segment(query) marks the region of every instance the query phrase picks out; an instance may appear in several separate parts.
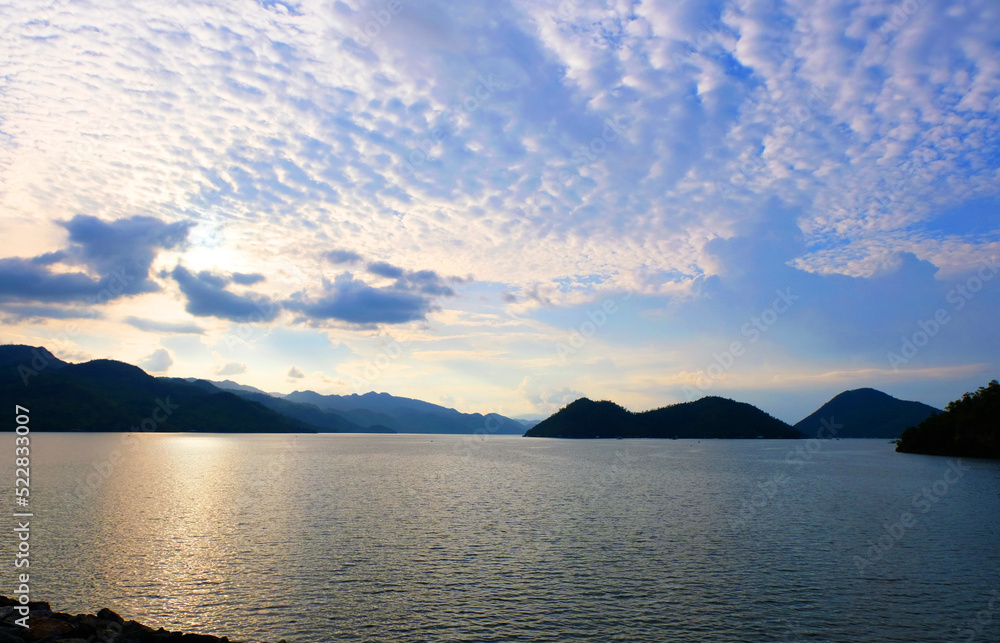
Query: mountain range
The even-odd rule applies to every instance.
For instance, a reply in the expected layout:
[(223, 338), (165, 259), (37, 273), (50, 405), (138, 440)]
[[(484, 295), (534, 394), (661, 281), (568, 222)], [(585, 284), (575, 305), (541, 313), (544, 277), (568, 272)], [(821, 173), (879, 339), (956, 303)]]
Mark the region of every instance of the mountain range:
[(32, 430), (63, 431), (365, 432), (524, 434), (530, 437), (757, 437), (780, 438), (813, 437), (825, 423), (836, 430), (820, 437), (895, 438), (939, 411), (925, 404), (900, 400), (874, 389), (859, 389), (839, 394), (793, 427), (748, 404), (714, 396), (636, 414), (610, 402), (595, 402), (583, 397), (538, 424), (494, 414), (470, 414), (419, 400), (372, 392), (361, 395), (324, 395), (311, 391), (298, 391), (282, 396), (228, 380), (218, 381), (151, 376), (136, 366), (104, 359), (74, 364), (63, 361), (43, 347), (4, 345), (0, 347), (0, 401), (9, 407), (16, 404), (32, 409)]
[(138, 367), (117, 361), (103, 359), (75, 364), (62, 361), (45, 348), (20, 345), (0, 345), (0, 404), (25, 406), (31, 410), (32, 431), (274, 432), (471, 433), (475, 432), (520, 434), (531, 425), (496, 414), (466, 414), (438, 405), (382, 393), (340, 396), (301, 391), (284, 397), (227, 380), (219, 382), (193, 378), (153, 377)]

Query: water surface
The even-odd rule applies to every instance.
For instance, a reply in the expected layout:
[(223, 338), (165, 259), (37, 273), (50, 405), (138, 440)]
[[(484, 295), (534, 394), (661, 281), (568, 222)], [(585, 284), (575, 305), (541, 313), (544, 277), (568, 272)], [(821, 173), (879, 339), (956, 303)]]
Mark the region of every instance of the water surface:
[[(1000, 591), (1000, 462), (968, 460), (950, 469), (948, 458), (896, 454), (886, 441), (816, 441), (570, 440), (426, 435), (210, 435), (32, 434), (33, 595), (62, 611), (91, 613), (103, 606), (150, 625), (262, 641), (741, 641), (994, 641), (1000, 639), (1000, 603), (990, 593)], [(4, 479), (13, 480), (13, 469), (4, 463)], [(929, 500), (912, 502), (926, 488)], [(997, 609), (983, 626), (983, 612)]]

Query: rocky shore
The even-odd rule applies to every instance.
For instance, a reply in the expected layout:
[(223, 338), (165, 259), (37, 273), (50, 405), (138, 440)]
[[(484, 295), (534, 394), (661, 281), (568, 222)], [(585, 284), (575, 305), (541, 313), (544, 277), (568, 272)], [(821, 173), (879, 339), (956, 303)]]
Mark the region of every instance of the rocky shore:
[(28, 603), (29, 613), (28, 628), (24, 628), (15, 622), (23, 617), (18, 608), (24, 608), (16, 600), (0, 595), (0, 643), (239, 643), (224, 637), (168, 631), (162, 628), (154, 629), (133, 620), (126, 620), (106, 607), (93, 615), (85, 614), (74, 615), (52, 611), (49, 603), (40, 601)]

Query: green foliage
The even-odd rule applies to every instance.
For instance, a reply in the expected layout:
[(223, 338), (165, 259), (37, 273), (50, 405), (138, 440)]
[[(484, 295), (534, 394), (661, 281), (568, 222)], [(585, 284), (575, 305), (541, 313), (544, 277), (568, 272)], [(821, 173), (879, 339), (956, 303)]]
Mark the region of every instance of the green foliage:
[(897, 443), (898, 452), (969, 457), (1000, 458), (1000, 383), (995, 379), (973, 393), (965, 393), (962, 398), (949, 403), (943, 413), (933, 415), (914, 427), (907, 428)]

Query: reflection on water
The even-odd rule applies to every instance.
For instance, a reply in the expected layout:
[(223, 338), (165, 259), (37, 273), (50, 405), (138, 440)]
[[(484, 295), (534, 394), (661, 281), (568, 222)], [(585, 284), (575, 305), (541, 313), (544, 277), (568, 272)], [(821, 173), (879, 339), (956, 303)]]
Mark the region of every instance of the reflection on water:
[[(691, 641), (953, 641), (1000, 588), (1000, 462), (966, 461), (968, 470), (902, 533), (892, 525), (913, 508), (913, 497), (943, 477), (948, 460), (892, 453), (892, 445), (877, 441), (827, 441), (805, 462), (786, 457), (791, 443), (779, 441), (565, 441), (503, 437), (400, 435), (96, 435), (44, 434), (33, 436), (33, 557), (36, 596), (67, 612), (91, 612), (103, 606), (156, 626), (262, 640)], [(1000, 613), (991, 629), (981, 628), (981, 640), (1000, 640)], [(881, 541), (881, 557), (869, 556)]]

